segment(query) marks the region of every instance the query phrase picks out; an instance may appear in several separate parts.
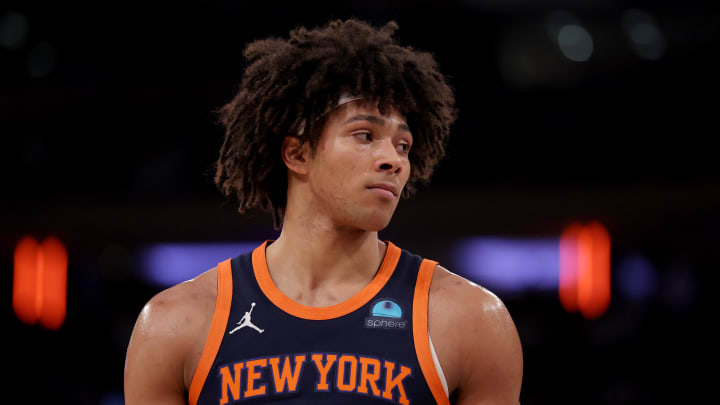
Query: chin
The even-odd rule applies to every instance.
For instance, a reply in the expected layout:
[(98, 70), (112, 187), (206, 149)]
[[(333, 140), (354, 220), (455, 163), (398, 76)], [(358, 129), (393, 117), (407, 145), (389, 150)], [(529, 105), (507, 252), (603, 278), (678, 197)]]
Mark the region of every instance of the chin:
[(371, 215), (367, 216), (362, 223), (361, 228), (367, 231), (380, 231), (388, 226), (392, 218), (394, 211), (389, 214), (385, 213), (375, 212)]
[(388, 226), (392, 217), (392, 213), (389, 214), (376, 211), (365, 215), (352, 215), (348, 217), (345, 217), (344, 223), (347, 227), (361, 230), (369, 232), (380, 231)]
[(382, 221), (374, 221), (366, 223), (364, 229), (366, 231), (375, 232), (380, 231), (384, 229), (389, 225), (390, 221), (389, 218), (388, 220)]

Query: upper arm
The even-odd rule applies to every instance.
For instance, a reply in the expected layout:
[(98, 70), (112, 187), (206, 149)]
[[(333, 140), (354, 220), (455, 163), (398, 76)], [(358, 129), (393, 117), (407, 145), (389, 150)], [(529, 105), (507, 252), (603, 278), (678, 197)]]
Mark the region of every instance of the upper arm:
[(486, 289), (464, 279), (462, 283), (455, 283), (453, 302), (457, 309), (455, 323), (462, 330), (458, 332), (457, 346), (460, 370), (458, 378), (457, 396), (456, 404), (518, 405), (523, 371), (523, 358), (520, 340), (514, 323), (504, 303), (496, 296)]
[(184, 356), (186, 349), (182, 320), (178, 315), (177, 301), (171, 292), (167, 290), (155, 296), (145, 305), (136, 322), (127, 351), (124, 375), (125, 404), (132, 405), (157, 404), (187, 404), (185, 387), (183, 378)]

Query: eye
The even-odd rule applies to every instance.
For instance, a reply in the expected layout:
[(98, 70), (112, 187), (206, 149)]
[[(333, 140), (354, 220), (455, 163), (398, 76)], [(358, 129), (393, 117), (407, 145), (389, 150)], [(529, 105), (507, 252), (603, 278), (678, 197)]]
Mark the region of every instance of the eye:
[(371, 140), (372, 142), (372, 133), (368, 132), (360, 132), (355, 134), (354, 135), (354, 136), (364, 141), (370, 142)]
[(401, 143), (397, 145), (400, 147), (400, 151), (403, 153), (409, 153), (411, 146), (410, 144), (406, 143)]

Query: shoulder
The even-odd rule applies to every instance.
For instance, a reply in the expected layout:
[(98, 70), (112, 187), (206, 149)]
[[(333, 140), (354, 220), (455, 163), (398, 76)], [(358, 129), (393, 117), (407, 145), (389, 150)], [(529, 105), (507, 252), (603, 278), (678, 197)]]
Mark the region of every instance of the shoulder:
[(195, 278), (173, 286), (158, 293), (149, 300), (143, 308), (138, 318), (133, 335), (161, 337), (168, 335), (176, 337), (196, 324), (204, 320), (208, 308), (213, 309), (217, 292), (217, 269), (213, 268)]
[(449, 345), (442, 349), (453, 361), (459, 398), (472, 398), (467, 401), (493, 398), (493, 403), (516, 403), (519, 393), (523, 365), (521, 345), (515, 325), (506, 306), (499, 297), (489, 290), (448, 270), (438, 264), (434, 271), (430, 288), (429, 309), (429, 320), (434, 341), (436, 334)]
[(433, 275), (430, 290), (430, 298), (433, 302), (432, 306), (438, 306), (452, 312), (451, 316), (455, 317), (459, 320), (477, 320), (484, 319), (488, 321), (498, 317), (505, 321), (511, 321), (506, 307), (499, 297), (489, 290), (467, 279), (452, 272), (440, 265), (436, 265)]
[(133, 386), (131, 395), (152, 390), (164, 390), (168, 392), (185, 392), (194, 369), (193, 359), (201, 352), (210, 326), (217, 293), (217, 269), (213, 268), (193, 279), (171, 287), (158, 293), (149, 300), (140, 312), (133, 330), (127, 352), (125, 371), (125, 379), (126, 391)]

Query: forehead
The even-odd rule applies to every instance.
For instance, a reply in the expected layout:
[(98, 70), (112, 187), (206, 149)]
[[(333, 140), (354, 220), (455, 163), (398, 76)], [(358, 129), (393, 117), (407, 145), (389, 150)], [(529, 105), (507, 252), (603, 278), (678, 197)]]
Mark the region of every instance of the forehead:
[(378, 108), (378, 103), (362, 99), (346, 103), (333, 110), (328, 118), (328, 122), (332, 122), (338, 125), (344, 125), (347, 121), (360, 116), (371, 116), (380, 118), (394, 127), (403, 126), (408, 126), (405, 118), (396, 107), (392, 106), (385, 111), (385, 115), (381, 115)]

